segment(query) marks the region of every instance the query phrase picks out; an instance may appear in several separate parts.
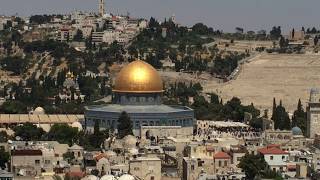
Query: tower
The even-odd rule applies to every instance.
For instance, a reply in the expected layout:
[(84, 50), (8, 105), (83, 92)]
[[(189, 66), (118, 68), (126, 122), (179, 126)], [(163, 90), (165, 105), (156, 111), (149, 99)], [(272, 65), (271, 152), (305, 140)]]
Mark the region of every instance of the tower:
[(99, 0), (99, 15), (102, 16), (105, 14), (105, 0)]
[(310, 92), (310, 98), (308, 103), (307, 101), (307, 137), (314, 138), (315, 134), (317, 134), (320, 130), (320, 93), (318, 89), (314, 89), (313, 87)]

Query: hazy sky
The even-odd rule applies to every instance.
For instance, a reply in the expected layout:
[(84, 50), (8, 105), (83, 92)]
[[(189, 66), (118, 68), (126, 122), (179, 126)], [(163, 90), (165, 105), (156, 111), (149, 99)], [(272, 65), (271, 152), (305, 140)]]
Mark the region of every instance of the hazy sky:
[[(197, 22), (202, 22), (216, 29), (220, 29), (233, 32), (235, 27), (242, 27), (246, 30), (256, 30), (265, 29), (269, 30), (272, 25), (281, 25), (284, 29), (288, 29), (294, 27), (299, 30), (303, 26), (314, 26), (319, 27), (320, 8), (320, 0), (106, 0), (106, 7), (107, 11), (116, 14), (120, 13), (125, 14), (129, 11), (132, 16), (149, 18), (153, 16), (161, 20), (165, 17), (175, 14), (178, 22), (184, 25), (191, 25)], [(0, 0), (0, 14), (13, 15), (16, 13), (23, 16), (27, 16), (32, 14), (55, 13), (64, 13), (76, 10), (97, 11), (97, 6), (98, 0)]]

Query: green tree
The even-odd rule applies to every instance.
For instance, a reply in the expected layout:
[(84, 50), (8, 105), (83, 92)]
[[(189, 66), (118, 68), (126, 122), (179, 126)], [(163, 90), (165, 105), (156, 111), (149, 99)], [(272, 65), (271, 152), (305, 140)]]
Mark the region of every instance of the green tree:
[(5, 152), (3, 148), (0, 148), (0, 169), (4, 169), (6, 168), (6, 164), (8, 163), (10, 156), (8, 152)]
[(73, 40), (79, 42), (83, 41), (83, 32), (79, 29), (78, 29), (75, 36), (74, 36)]
[(96, 120), (94, 126), (94, 133), (90, 135), (89, 134), (89, 139), (90, 145), (94, 148), (99, 149), (97, 148), (101, 148), (101, 145), (104, 141), (107, 136), (108, 138), (108, 134), (104, 134), (104, 133), (100, 131), (100, 124), (98, 120)]
[(69, 163), (73, 160), (75, 159), (74, 153), (71, 152), (67, 152), (63, 154), (63, 159), (65, 160)]
[(23, 139), (21, 140), (30, 141), (36, 141), (41, 140), (42, 137), (45, 133), (43, 129), (41, 128), (39, 128), (35, 125), (30, 123), (25, 123), (25, 124), (18, 126), (17, 125), (14, 129), (16, 138), (18, 136)]
[(280, 101), (280, 104), (276, 107), (275, 114), (273, 121), (274, 121), (274, 125), (275, 129), (286, 130), (290, 130), (291, 128), (291, 124), (289, 116), (285, 109), (282, 105), (282, 101)]
[(316, 35), (314, 38), (314, 46), (317, 46), (319, 39), (318, 35), (317, 37)]
[(48, 140), (52, 140), (57, 141), (60, 143), (62, 143), (72, 145), (76, 138), (78, 133), (78, 128), (71, 127), (66, 124), (54, 124), (50, 129), (50, 130), (47, 135), (48, 139)]
[(267, 164), (263, 156), (259, 155), (246, 154), (246, 155), (242, 157), (238, 166), (240, 168), (245, 172), (246, 176), (247, 179), (252, 180), (256, 177), (261, 177), (267, 166)]
[(133, 127), (132, 122), (128, 114), (124, 111), (120, 114), (118, 121), (118, 128), (117, 126), (118, 132), (118, 137), (121, 138), (122, 138), (128, 135), (133, 135), (133, 130), (132, 132)]
[(215, 104), (219, 104), (219, 96), (217, 94), (213, 93), (211, 94), (210, 95), (210, 103)]
[(277, 99), (273, 98), (273, 102), (272, 115), (271, 119), (274, 120), (275, 116), (276, 108), (277, 107), (276, 100)]
[(15, 76), (16, 75), (20, 75), (26, 71), (28, 67), (30, 59), (26, 58), (18, 57), (17, 56), (13, 57), (9, 56), (10, 57), (6, 57), (2, 59), (1, 59), (0, 63), (3, 69), (9, 71), (13, 72)]
[(271, 39), (276, 40), (274, 39), (279, 39), (281, 35), (281, 28), (279, 25), (278, 27), (274, 26), (270, 32), (270, 35)]
[(296, 126), (300, 128), (305, 135), (306, 131), (307, 121), (307, 116), (305, 111), (304, 111), (300, 98), (298, 102), (297, 108), (294, 112), (292, 119), (292, 127), (295, 127)]
[(4, 131), (0, 131), (0, 143), (2, 143), (7, 142), (9, 138), (8, 134)]
[(289, 41), (282, 36), (281, 35), (279, 42), (279, 43), (280, 48), (286, 48), (288, 45)]

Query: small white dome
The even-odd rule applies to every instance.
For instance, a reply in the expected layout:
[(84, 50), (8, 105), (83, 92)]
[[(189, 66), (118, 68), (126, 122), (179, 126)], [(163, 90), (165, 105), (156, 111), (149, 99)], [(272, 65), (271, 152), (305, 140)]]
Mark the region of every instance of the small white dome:
[(303, 135), (302, 130), (298, 127), (296, 126), (292, 128), (292, 134), (296, 136), (297, 135)]
[(97, 177), (93, 175), (88, 175), (85, 177), (81, 179), (84, 180), (98, 180), (98, 177)]
[(105, 175), (101, 177), (100, 180), (116, 180), (116, 178), (112, 175)]
[(133, 176), (128, 174), (125, 174), (121, 176), (118, 180), (135, 180), (135, 178)]
[(37, 128), (38, 127), (42, 128), (45, 132), (49, 132), (51, 128), (51, 125), (49, 124), (37, 124)]
[(71, 127), (78, 128), (78, 131), (82, 131), (83, 129), (82, 125), (80, 124), (82, 123), (80, 123), (76, 121), (77, 122), (73, 122), (71, 125)]
[(129, 150), (128, 150), (131, 155), (135, 155), (139, 154), (139, 150), (136, 148), (129, 148)]
[(137, 140), (136, 137), (132, 136), (133, 135), (129, 135), (125, 137), (124, 137), (123, 141), (124, 139), (124, 144), (127, 148), (131, 148), (136, 147)]
[(37, 115), (41, 114), (45, 114), (45, 110), (41, 107), (37, 107), (33, 112), (33, 114), (37, 114)]

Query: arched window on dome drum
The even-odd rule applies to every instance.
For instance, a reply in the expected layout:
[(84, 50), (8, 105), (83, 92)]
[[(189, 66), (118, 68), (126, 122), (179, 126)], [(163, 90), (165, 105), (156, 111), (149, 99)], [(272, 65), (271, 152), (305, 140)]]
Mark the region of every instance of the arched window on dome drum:
[(149, 97), (148, 100), (148, 102), (154, 102), (154, 98), (153, 97)]
[(136, 101), (136, 97), (130, 97), (130, 101), (131, 103), (135, 103)]
[(135, 127), (138, 128), (140, 127), (140, 122), (139, 121), (135, 121)]
[(146, 99), (147, 98), (143, 97), (138, 98), (140, 99), (140, 103), (141, 101), (142, 103), (146, 101)]

